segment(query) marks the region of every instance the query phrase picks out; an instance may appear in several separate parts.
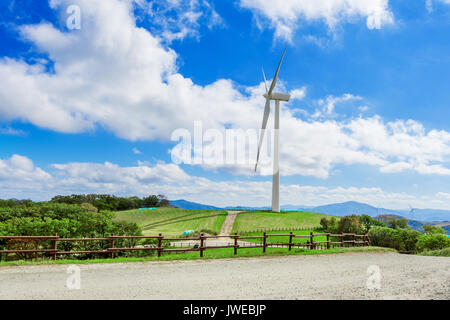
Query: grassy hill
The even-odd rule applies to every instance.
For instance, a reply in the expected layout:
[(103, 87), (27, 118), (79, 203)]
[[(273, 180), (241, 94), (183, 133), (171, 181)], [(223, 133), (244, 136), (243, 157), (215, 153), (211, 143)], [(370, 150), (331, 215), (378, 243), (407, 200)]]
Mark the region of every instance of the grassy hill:
[(199, 231), (203, 229), (207, 229), (219, 233), (222, 225), (227, 215), (227, 211), (201, 210), (187, 210), (175, 208), (168, 208), (165, 207), (150, 211), (143, 211), (133, 210), (117, 212), (117, 217), (114, 219), (137, 223), (142, 228), (144, 235), (157, 235), (160, 233), (167, 237), (174, 237), (182, 235), (183, 231), (190, 230)]
[[(217, 210), (190, 210), (175, 208), (164, 208), (166, 207), (150, 211), (143, 211), (133, 210), (117, 212), (117, 217), (114, 219), (137, 223), (143, 230), (144, 235), (156, 235), (160, 233), (168, 237), (180, 236), (184, 231), (189, 230), (200, 231), (204, 229), (210, 230), (219, 233), (223, 223), (227, 215), (227, 211)], [(246, 212), (238, 215), (233, 228), (233, 232), (253, 231), (258, 229), (307, 228), (313, 229), (315, 227), (320, 226), (319, 222), (322, 217), (329, 217), (329, 215), (305, 212), (285, 212), (281, 213), (263, 212)]]
[(329, 215), (307, 212), (285, 212), (281, 213), (263, 212), (246, 212), (238, 215), (234, 225), (233, 232), (253, 231), (253, 230), (277, 228), (312, 228), (320, 226), (320, 219), (324, 217), (330, 217)]

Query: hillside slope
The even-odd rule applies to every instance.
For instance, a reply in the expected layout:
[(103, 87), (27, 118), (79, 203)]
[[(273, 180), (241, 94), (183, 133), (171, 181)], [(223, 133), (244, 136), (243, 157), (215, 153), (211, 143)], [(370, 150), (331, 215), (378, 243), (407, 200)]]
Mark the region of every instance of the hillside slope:
[(227, 211), (187, 210), (175, 208), (157, 208), (156, 210), (148, 211), (144, 211), (132, 210), (117, 212), (115, 219), (120, 220), (137, 223), (142, 228), (144, 235), (157, 235), (160, 233), (167, 237), (177, 237), (182, 235), (184, 231), (189, 230), (200, 231), (204, 229), (210, 230), (214, 232), (219, 233), (222, 225), (227, 215)]
[(251, 211), (251, 212), (240, 213), (237, 217), (234, 225), (233, 232), (250, 231), (264, 229), (299, 228), (312, 228), (320, 226), (320, 219), (324, 217), (329, 217), (331, 216), (318, 213), (306, 212), (286, 212), (282, 213), (262, 212), (255, 212)]

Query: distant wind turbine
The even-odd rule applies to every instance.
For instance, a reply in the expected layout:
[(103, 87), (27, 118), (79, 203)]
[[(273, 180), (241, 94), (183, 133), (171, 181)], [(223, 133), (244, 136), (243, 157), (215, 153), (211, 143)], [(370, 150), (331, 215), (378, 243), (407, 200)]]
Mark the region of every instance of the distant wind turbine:
[(262, 129), (259, 141), (255, 169), (256, 172), (260, 155), (261, 148), (270, 112), (271, 99), (275, 101), (274, 131), (274, 147), (273, 170), (272, 200), (272, 212), (280, 212), (280, 198), (279, 194), (280, 186), (279, 159), (279, 123), (280, 101), (290, 101), (290, 95), (281, 93), (273, 92), (274, 88), (275, 88), (280, 68), (286, 52), (287, 47), (283, 53), (283, 54), (269, 89), (267, 86), (267, 82), (263, 68), (263, 75), (265, 84), (266, 92), (264, 95), (266, 99), (262, 125)]
[(414, 216), (415, 210), (410, 204), (409, 206), (410, 210), (409, 214), (410, 212), (411, 218), (411, 220)]

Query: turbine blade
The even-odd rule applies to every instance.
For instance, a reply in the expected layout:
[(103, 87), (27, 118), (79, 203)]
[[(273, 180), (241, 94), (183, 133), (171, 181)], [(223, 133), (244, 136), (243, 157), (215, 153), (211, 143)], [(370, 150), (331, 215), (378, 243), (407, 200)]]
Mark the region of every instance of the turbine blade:
[(278, 66), (276, 73), (272, 82), (269, 90), (268, 95), (271, 95), (276, 85), (276, 83), (278, 76), (280, 68), (286, 52), (287, 46), (284, 51), (281, 59)]
[(266, 99), (266, 101), (263, 118), (262, 128), (258, 146), (257, 156), (255, 168), (255, 172), (256, 172), (258, 164), (260, 153), (261, 148), (264, 136), (265, 131), (267, 126), (268, 119), (270, 112), (270, 99)]
[(262, 68), (262, 70), (265, 86), (266, 92), (267, 94), (268, 90), (267, 82), (264, 70), (264, 68)]

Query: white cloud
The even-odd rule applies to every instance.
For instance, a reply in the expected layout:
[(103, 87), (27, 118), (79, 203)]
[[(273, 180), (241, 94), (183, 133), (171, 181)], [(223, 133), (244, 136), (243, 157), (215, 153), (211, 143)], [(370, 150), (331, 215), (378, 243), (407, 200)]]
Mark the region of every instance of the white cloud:
[(436, 196), (445, 198), (450, 200), (450, 193), (440, 192), (439, 191), (436, 195)]
[(241, 7), (249, 9), (255, 13), (257, 18), (262, 17), (266, 18), (269, 22), (270, 26), (275, 29), (275, 36), (289, 40), (291, 40), (293, 34), (303, 20), (307, 22), (322, 21), (326, 23), (330, 29), (334, 29), (338, 25), (347, 22), (352, 22), (356, 19), (365, 18), (368, 29), (379, 29), (388, 24), (392, 24), (394, 20), (393, 15), (389, 7), (388, 0), (295, 0), (274, 1), (258, 0), (240, 0)]
[(39, 168), (34, 166), (33, 161), (26, 157), (15, 154), (8, 159), (0, 160), (0, 189), (19, 188), (26, 186), (31, 188), (35, 188), (35, 183), (38, 182), (38, 184), (50, 182), (51, 178), (50, 174)]
[(348, 93), (338, 97), (336, 97), (331, 95), (329, 96), (325, 99), (321, 99), (317, 102), (321, 108), (320, 110), (316, 110), (315, 114), (312, 116), (315, 118), (323, 117), (325, 116), (329, 116), (335, 113), (335, 108), (336, 104), (342, 103), (345, 102), (358, 100), (362, 100), (362, 97), (353, 95)]
[(137, 155), (142, 154), (142, 152), (138, 149), (135, 147), (132, 149), (133, 153)]
[(121, 167), (115, 164), (108, 162), (102, 164), (90, 163), (79, 163), (57, 164), (53, 164), (52, 167), (57, 170), (57, 174), (63, 177), (64, 184), (69, 184), (73, 182), (79, 182), (79, 179), (83, 179), (84, 182), (92, 184), (98, 183), (107, 184), (127, 185), (151, 183), (161, 183), (168, 184), (176, 182), (185, 182), (189, 180), (189, 176), (180, 168), (176, 165), (172, 164), (159, 163), (152, 167), (145, 165), (141, 165), (134, 167)]
[(215, 10), (209, 1), (203, 0), (135, 0), (138, 9), (138, 19), (146, 20), (153, 26), (152, 33), (156, 34), (169, 43), (175, 40), (182, 40), (188, 37), (200, 38), (199, 27), (204, 24), (210, 29), (224, 24), (223, 20)]
[(433, 12), (433, 7), (432, 0), (426, 0), (426, 8), (429, 13)]
[(367, 106), (362, 106), (358, 107), (358, 110), (362, 112), (365, 112), (369, 110), (369, 107)]
[[(425, 5), (426, 8), (429, 13), (432, 13), (434, 9), (433, 8), (433, 0), (426, 0)], [(446, 4), (450, 4), (450, 0), (434, 0), (434, 1)]]
[(22, 136), (26, 134), (23, 130), (20, 130), (9, 127), (0, 127), (0, 135), (9, 135), (18, 136)]
[(367, 119), (362, 118), (351, 121), (348, 127), (351, 131), (351, 137), (355, 139), (359, 143), (361, 148), (366, 148), (371, 150), (387, 162), (380, 171), (389, 172), (398, 172), (407, 169), (411, 169), (422, 174), (435, 174), (450, 175), (450, 170), (441, 164), (450, 162), (450, 133), (446, 131), (433, 130), (426, 132), (425, 128), (418, 122), (411, 120), (398, 120), (393, 122), (383, 123), (379, 117), (375, 117)]
[(305, 88), (307, 87), (303, 87), (301, 88), (292, 90), (290, 94), (291, 96), (291, 100), (301, 100), (305, 98), (307, 89)]

